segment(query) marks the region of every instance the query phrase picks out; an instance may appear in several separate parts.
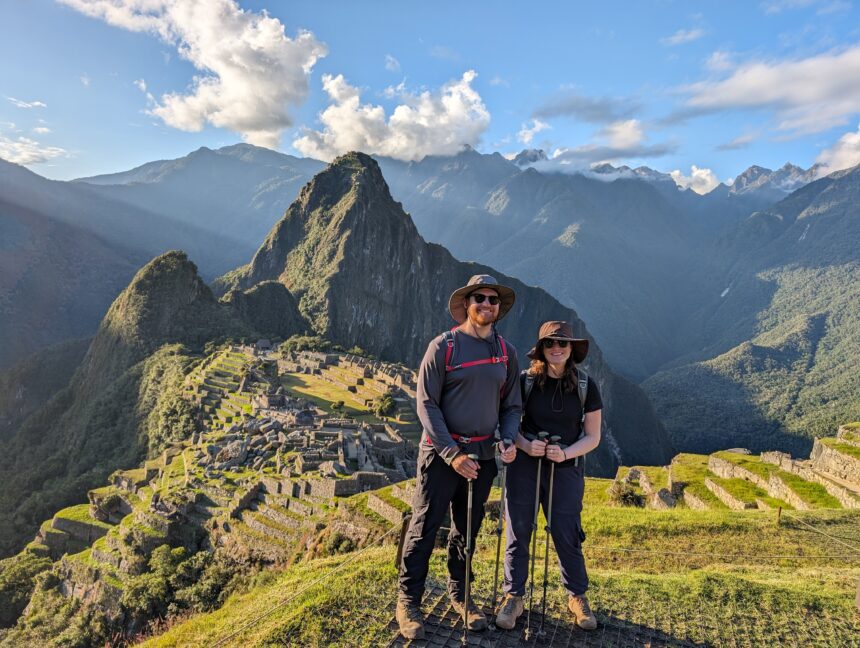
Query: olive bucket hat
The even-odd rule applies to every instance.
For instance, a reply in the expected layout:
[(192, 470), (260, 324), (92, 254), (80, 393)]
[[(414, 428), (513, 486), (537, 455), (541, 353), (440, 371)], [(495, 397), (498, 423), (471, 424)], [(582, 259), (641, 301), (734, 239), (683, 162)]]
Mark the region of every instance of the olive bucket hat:
[(465, 322), (467, 318), (464, 299), (477, 290), (484, 288), (495, 290), (500, 297), (499, 312), (497, 321), (502, 319), (511, 309), (515, 301), (515, 294), (512, 288), (499, 284), (493, 276), (481, 274), (472, 276), (466, 285), (454, 291), (449, 300), (449, 312), (458, 324)]
[(586, 339), (579, 339), (574, 337), (572, 328), (570, 324), (564, 321), (547, 321), (542, 324), (538, 333), (538, 339), (535, 345), (526, 355), (531, 359), (536, 359), (539, 357), (538, 352), (542, 340), (547, 339), (564, 340), (569, 341), (572, 345), (572, 356), (575, 363), (579, 364), (584, 360), (587, 355), (589, 347), (589, 341)]

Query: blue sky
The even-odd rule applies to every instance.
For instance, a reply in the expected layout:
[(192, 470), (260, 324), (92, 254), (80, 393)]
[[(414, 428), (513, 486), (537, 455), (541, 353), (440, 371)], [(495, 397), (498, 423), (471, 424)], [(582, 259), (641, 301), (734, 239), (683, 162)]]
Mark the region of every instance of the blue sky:
[(520, 2), (274, 2), (222, 0), (0, 0), (0, 157), (23, 163), (44, 176), (63, 179), (121, 170), (155, 159), (179, 157), (201, 146), (215, 148), (245, 140), (293, 154), (327, 159), (352, 148), (408, 159), (450, 153), (468, 143), (483, 152), (515, 153), (525, 147), (543, 147), (561, 168), (583, 168), (601, 160), (678, 172), (677, 179), (702, 191), (754, 164), (776, 168), (788, 161), (807, 167), (819, 160), (834, 169), (860, 163), (860, 9), (841, 0), (766, 0), (759, 2), (565, 2), (530, 5)]

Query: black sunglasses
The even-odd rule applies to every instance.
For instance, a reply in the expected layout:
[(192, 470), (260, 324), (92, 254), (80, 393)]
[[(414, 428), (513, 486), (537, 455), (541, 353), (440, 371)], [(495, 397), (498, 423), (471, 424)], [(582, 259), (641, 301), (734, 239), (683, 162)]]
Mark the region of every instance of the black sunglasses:
[(496, 305), (500, 304), (500, 297), (493, 295), (487, 295), (480, 293), (474, 293), (468, 296), (477, 304), (481, 304), (487, 299), (491, 305)]
[(550, 349), (556, 344), (561, 348), (567, 348), (568, 344), (568, 340), (560, 340), (548, 338), (542, 340), (542, 344), (545, 349)]

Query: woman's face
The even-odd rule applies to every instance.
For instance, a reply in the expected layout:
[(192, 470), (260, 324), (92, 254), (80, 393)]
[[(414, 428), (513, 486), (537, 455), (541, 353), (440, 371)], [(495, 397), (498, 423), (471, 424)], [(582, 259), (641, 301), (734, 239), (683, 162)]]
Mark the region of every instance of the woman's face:
[[(549, 338), (546, 338), (541, 341), (544, 358), (549, 364), (557, 366), (564, 366), (569, 358), (572, 351), (571, 343), (566, 341), (553, 340)], [(564, 344), (564, 349), (559, 345)]]

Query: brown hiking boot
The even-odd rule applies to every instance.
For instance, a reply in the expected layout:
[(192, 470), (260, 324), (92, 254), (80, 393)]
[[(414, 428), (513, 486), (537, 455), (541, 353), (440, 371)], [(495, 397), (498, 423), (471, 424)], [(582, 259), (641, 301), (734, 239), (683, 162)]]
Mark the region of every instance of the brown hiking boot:
[(507, 594), (503, 600), (496, 615), (495, 622), (497, 627), (507, 630), (513, 629), (515, 627), (517, 620), (522, 614), (524, 610), (523, 597)]
[[(467, 624), (469, 631), (478, 631), (487, 629), (487, 620), (484, 614), (474, 603), (470, 598), (468, 606)], [(463, 603), (452, 598), (450, 600), (452, 606), (462, 620), (464, 614), (464, 610)]]
[(398, 623), (400, 634), (406, 639), (423, 639), (425, 634), (424, 629), (424, 620), (419, 605), (403, 601), (398, 600), (396, 611), (396, 619)]
[(569, 595), (568, 607), (575, 617), (576, 625), (584, 630), (594, 630), (597, 626), (597, 620), (590, 607), (586, 595)]

